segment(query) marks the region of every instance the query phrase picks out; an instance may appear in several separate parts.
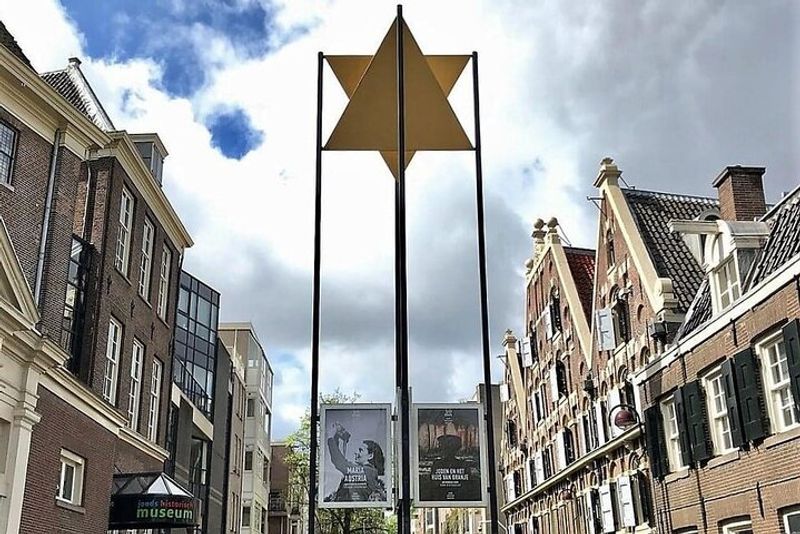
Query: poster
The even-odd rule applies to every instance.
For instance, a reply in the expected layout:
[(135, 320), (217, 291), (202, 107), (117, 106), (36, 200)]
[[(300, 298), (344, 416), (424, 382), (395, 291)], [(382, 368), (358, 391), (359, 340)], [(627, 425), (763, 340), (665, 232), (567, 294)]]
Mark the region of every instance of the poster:
[(321, 406), (320, 414), (321, 436), (321, 462), (319, 500), (320, 508), (390, 508), (392, 504), (392, 463), (391, 459), (392, 447), (390, 436), (391, 404), (331, 404)]
[(415, 498), (417, 506), (430, 507), (486, 507), (487, 496), (484, 419), (482, 406), (477, 403), (460, 403), (456, 404), (414, 404), (414, 468), (411, 475), (415, 478)]

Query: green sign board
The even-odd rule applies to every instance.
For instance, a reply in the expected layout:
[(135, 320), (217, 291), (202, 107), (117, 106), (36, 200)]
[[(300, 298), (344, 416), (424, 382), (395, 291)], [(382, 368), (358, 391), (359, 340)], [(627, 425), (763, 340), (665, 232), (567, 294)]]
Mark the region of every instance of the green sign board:
[(112, 496), (109, 520), (109, 529), (160, 528), (172, 528), (189, 527), (197, 525), (199, 521), (199, 500), (190, 496), (172, 495), (124, 494)]

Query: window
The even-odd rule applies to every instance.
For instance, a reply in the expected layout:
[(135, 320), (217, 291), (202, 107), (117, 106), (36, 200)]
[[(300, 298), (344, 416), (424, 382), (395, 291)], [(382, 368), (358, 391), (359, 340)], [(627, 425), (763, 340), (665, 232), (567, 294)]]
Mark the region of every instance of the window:
[(726, 525), (724, 525), (722, 530), (723, 534), (753, 534), (752, 524), (750, 520), (746, 520), (744, 521), (738, 521), (734, 523), (730, 523)]
[(269, 481), (269, 462), (268, 462), (265, 457), (262, 467), (262, 480), (266, 482), (265, 483)]
[(251, 519), (251, 507), (248, 505), (242, 507), (242, 526), (248, 528), (250, 527)]
[(517, 431), (517, 427), (515, 422), (507, 419), (506, 424), (506, 434), (507, 440), (509, 447), (516, 447), (518, 440)]
[(778, 333), (758, 345), (757, 350), (761, 359), (769, 416), (773, 432), (781, 432), (799, 425), (797, 409), (791, 390), (786, 348), (784, 338), (779, 331)]
[(149, 300), (151, 280), (152, 264), (153, 241), (155, 232), (153, 224), (147, 219), (145, 219), (143, 230), (142, 245), (138, 289), (139, 293), (145, 300)]
[(717, 283), (718, 293), (719, 309), (723, 310), (729, 307), (740, 295), (739, 279), (737, 273), (736, 265), (733, 256), (716, 268), (715, 275)]
[(15, 156), (17, 133), (14, 129), (4, 122), (0, 121), (0, 183), (11, 184)]
[(664, 433), (666, 441), (667, 454), (670, 470), (674, 471), (684, 467), (683, 463), (676, 409), (673, 398), (662, 403), (661, 409), (664, 425)]
[(576, 458), (575, 449), (575, 442), (572, 430), (570, 429), (565, 429), (563, 434), (564, 444), (565, 462), (567, 466), (574, 462)]
[(148, 416), (148, 420), (147, 437), (152, 441), (156, 441), (158, 432), (159, 406), (160, 395), (162, 375), (162, 364), (158, 359), (154, 359), (152, 366), (151, 386), (150, 397), (150, 404)]
[(782, 517), (782, 522), (784, 530), (784, 534), (796, 534), (800, 533), (800, 508), (796, 508), (784, 513)]
[(611, 267), (615, 265), (616, 258), (615, 255), (614, 238), (612, 230), (609, 228), (606, 233), (606, 245), (607, 263), (607, 267)]
[(250, 471), (252, 470), (253, 462), (253, 450), (249, 450), (245, 452), (244, 461), (244, 467), (245, 471)]
[(254, 417), (255, 411), (255, 400), (251, 398), (248, 398), (246, 402), (246, 416), (249, 417)]
[(65, 449), (61, 449), (61, 465), (60, 474), (56, 497), (59, 500), (78, 506), (82, 504), (85, 460), (79, 456)]
[(112, 318), (109, 324), (109, 330), (106, 351), (106, 361), (103, 386), (103, 398), (112, 404), (115, 404), (117, 383), (118, 369), (121, 349), (122, 335), (122, 327), (117, 321)]
[(84, 299), (87, 274), (89, 267), (90, 253), (89, 244), (73, 235), (70, 255), (62, 323), (61, 342), (61, 347), (70, 354), (69, 369), (73, 372), (78, 372), (80, 365), (84, 320)]
[(136, 339), (134, 339), (131, 360), (130, 379), (130, 383), (128, 405), (128, 427), (134, 431), (138, 430), (139, 411), (140, 403), (142, 369), (142, 365), (144, 357), (144, 346)]
[(613, 305), (611, 310), (614, 324), (614, 331), (617, 336), (617, 343), (630, 341), (630, 322), (628, 304), (625, 295), (616, 288), (611, 295), (611, 301)]
[(558, 393), (559, 397), (566, 397), (569, 393), (568, 388), (568, 384), (566, 367), (563, 361), (558, 361), (555, 366), (557, 386)]
[(705, 389), (707, 393), (707, 406), (709, 417), (709, 425), (711, 432), (714, 449), (715, 454), (723, 454), (734, 449), (733, 444), (729, 418), (727, 408), (724, 384), (721, 372), (718, 368), (704, 378), (705, 385)]
[(167, 311), (168, 305), (169, 281), (171, 269), (171, 252), (165, 244), (162, 254), (159, 282), (159, 289), (157, 305), (157, 313), (162, 319), (166, 320)]
[(131, 232), (133, 219), (134, 202), (132, 194), (124, 186), (122, 190), (119, 218), (119, 224), (117, 238), (115, 260), (115, 266), (123, 275), (127, 276), (130, 251)]

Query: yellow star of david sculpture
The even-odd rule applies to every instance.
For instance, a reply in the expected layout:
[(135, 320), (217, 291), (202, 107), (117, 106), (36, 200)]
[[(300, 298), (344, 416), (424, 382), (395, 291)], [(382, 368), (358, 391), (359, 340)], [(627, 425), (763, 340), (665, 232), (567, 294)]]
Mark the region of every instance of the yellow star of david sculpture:
[[(328, 62), (349, 99), (348, 104), (324, 147), (325, 150), (378, 150), (396, 178), (398, 170), (397, 139), (398, 133), (397, 98), (397, 26), (395, 19), (374, 56), (356, 55), (325, 56)], [(404, 169), (408, 165), (417, 150), (472, 150), (472, 145), (447, 99), (471, 56), (465, 55), (423, 55), (410, 30), (404, 25), (403, 37), (405, 102), (405, 146)]]

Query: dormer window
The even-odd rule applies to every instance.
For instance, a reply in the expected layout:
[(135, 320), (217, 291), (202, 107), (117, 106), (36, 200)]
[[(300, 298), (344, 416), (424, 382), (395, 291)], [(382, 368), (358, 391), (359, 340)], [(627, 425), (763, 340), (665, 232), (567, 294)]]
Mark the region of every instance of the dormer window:
[(164, 159), (167, 155), (166, 149), (157, 134), (134, 134), (130, 136), (143, 161), (158, 184), (162, 186), (163, 163)]
[(718, 297), (721, 311), (727, 308), (740, 297), (740, 288), (739, 279), (736, 270), (736, 266), (733, 256), (718, 267), (714, 274), (716, 278), (718, 291)]

